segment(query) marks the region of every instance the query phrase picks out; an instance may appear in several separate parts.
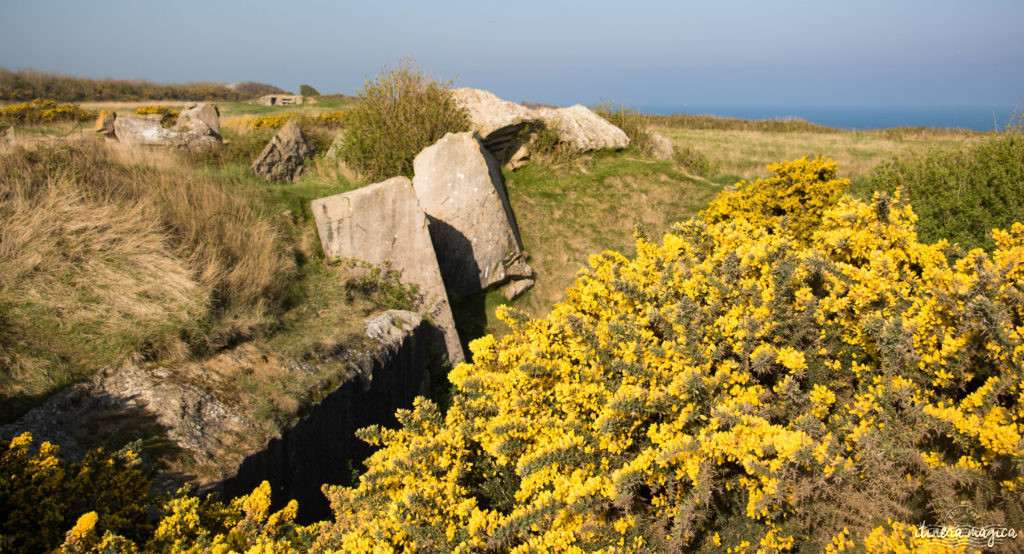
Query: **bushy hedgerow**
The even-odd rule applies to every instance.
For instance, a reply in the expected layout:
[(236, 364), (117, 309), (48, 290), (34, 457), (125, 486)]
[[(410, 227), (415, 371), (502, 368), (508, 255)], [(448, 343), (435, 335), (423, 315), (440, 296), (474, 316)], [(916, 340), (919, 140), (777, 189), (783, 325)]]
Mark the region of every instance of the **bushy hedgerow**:
[[(0, 68), (0, 100), (24, 101), (42, 97), (51, 98), (58, 101), (71, 102), (110, 100), (136, 101), (141, 100), (210, 100), (238, 101), (265, 94), (282, 93), (281, 89), (255, 83), (241, 83), (233, 89), (221, 83), (160, 84), (136, 80), (92, 79), (41, 72), (29, 69), (14, 71)], [(268, 92), (250, 90), (246, 85), (273, 89)]]
[(975, 248), (993, 249), (995, 245), (990, 233), (993, 228), (1006, 228), (1023, 217), (1024, 211), (1024, 131), (1018, 126), (987, 138), (977, 145), (964, 149), (930, 151), (922, 155), (908, 155), (877, 166), (869, 180), (871, 188), (892, 191), (902, 187), (906, 199), (912, 203), (919, 217), (918, 230), (924, 241), (944, 239), (958, 243), (965, 251)]
[[(446, 415), (426, 400), (400, 414), (401, 430), (367, 429), (362, 436), (384, 447), (370, 458), (359, 487), (328, 489), (337, 513), (332, 536), (344, 550), (361, 551), (383, 548), (459, 551), (725, 550), (860, 549), (883, 551), (936, 544), (914, 537), (915, 526), (967, 501), (986, 523), (1020, 528), (1024, 407), (1024, 224), (994, 233), (995, 250), (948, 262), (942, 244), (925, 244), (916, 239), (913, 210), (901, 198), (881, 195), (870, 203), (839, 196), (832, 162), (800, 160), (775, 166), (776, 176), (722, 197), (703, 216), (681, 224), (660, 243), (639, 238), (634, 259), (610, 251), (596, 256), (548, 317), (535, 321), (508, 309), (500, 314), (513, 331), (500, 340), (487, 336), (471, 343), (474, 363), (459, 365), (449, 376), (458, 391)], [(784, 189), (758, 192), (771, 183)]]
[(411, 61), (406, 60), (394, 68), (386, 68), (375, 80), (366, 82), (359, 96), (359, 102), (350, 111), (347, 122), (347, 130), (341, 151), (346, 162), (370, 179), (384, 179), (401, 175), (412, 176), (413, 158), (424, 148), (431, 145), (449, 132), (461, 132), (469, 129), (468, 115), (456, 104), (449, 91), (450, 82), (436, 82), (418, 71)]
[(700, 176), (705, 176), (709, 175), (716, 169), (716, 165), (708, 159), (706, 155), (694, 147), (681, 147), (677, 145), (673, 148), (672, 159), (688, 171)]

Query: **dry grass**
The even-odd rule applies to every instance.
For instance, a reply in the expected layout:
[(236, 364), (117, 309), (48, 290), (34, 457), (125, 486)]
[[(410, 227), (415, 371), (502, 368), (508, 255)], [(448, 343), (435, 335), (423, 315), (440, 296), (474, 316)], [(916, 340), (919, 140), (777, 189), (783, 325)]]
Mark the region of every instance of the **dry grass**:
[(92, 101), (78, 103), (82, 108), (94, 111), (105, 110), (129, 112), (134, 113), (137, 108), (158, 105), (176, 109), (181, 109), (189, 102), (181, 100), (158, 101), (152, 100), (145, 100), (143, 101)]
[(827, 133), (804, 131), (774, 132), (755, 130), (709, 129), (683, 129), (668, 127), (653, 127), (656, 131), (670, 138), (683, 147), (693, 148), (705, 155), (716, 168), (717, 175), (747, 179), (766, 177), (768, 173), (765, 166), (770, 163), (820, 154), (838, 161), (840, 176), (855, 178), (866, 177), (877, 164), (895, 155), (935, 146), (950, 147), (967, 145), (978, 141), (983, 134), (969, 131), (949, 130), (922, 130), (904, 129), (873, 131), (847, 131)]
[(171, 359), (191, 352), (208, 352), (271, 328), (287, 302), (296, 272), (294, 255), (279, 225), (259, 209), (260, 202), (186, 166), (164, 171), (114, 162), (101, 146), (86, 144), (12, 149), (0, 155), (0, 265), (4, 277), (0, 285), (0, 392), (6, 400), (3, 417), (72, 380), (122, 359)]
[[(171, 251), (158, 222), (156, 206), (146, 200), (120, 206), (91, 200), (68, 186), (65, 180), (59, 180), (32, 187), (4, 184), (0, 216), (0, 267), (4, 267), (4, 278), (0, 286), (0, 301), (9, 332), (19, 338), (14, 348), (42, 346), (75, 367), (100, 366), (116, 361), (119, 353), (135, 356), (146, 354), (164, 357), (183, 354), (185, 348), (174, 332), (203, 313), (210, 292), (191, 276), (187, 261)], [(50, 374), (32, 355), (18, 357), (22, 363), (13, 363), (8, 376), (14, 383), (10, 392), (36, 394), (75, 376), (71, 374)]]

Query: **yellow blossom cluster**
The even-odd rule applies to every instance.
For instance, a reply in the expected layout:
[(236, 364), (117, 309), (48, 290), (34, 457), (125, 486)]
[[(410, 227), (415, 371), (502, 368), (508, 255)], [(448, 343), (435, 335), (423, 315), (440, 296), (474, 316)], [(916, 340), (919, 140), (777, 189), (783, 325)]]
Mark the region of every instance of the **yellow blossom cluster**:
[(740, 181), (735, 192), (718, 196), (702, 214), (703, 218), (710, 223), (733, 219), (739, 212), (751, 224), (773, 230), (782, 228), (802, 244), (806, 244), (827, 208), (832, 207), (850, 181), (836, 178), (837, 165), (834, 161), (820, 157), (810, 160), (804, 157), (797, 160), (768, 165), (768, 170), (774, 174), (765, 179), (758, 179), (753, 182)]
[(161, 125), (164, 127), (172, 127), (177, 121), (180, 111), (164, 106), (145, 106), (136, 109), (136, 113), (142, 115), (161, 115)]
[[(127, 448), (111, 455), (96, 451), (88, 453), (81, 462), (69, 463), (61, 459), (59, 448), (47, 441), (34, 446), (31, 434), (25, 433), (0, 446), (0, 538), (0, 550), (14, 552), (35, 552), (52, 550), (64, 540), (66, 530), (71, 529), (67, 539), (77, 544), (89, 538), (88, 528), (110, 530), (132, 536), (146, 532), (145, 518), (149, 497), (150, 480), (147, 472), (141, 467), (135, 450)], [(87, 513), (94, 514), (73, 528), (73, 524)]]
[[(88, 453), (81, 462), (68, 463), (59, 456), (59, 448), (46, 441), (34, 447), (31, 434), (25, 433), (9, 441), (0, 455), (0, 552), (123, 553), (148, 552), (173, 553), (185, 552), (225, 554), (229, 552), (301, 553), (311, 547), (318, 532), (317, 524), (306, 527), (294, 525), (298, 504), (291, 500), (281, 511), (271, 512), (270, 486), (265, 481), (251, 493), (225, 504), (212, 497), (201, 500), (184, 489), (165, 498), (153, 497), (151, 489), (151, 474), (140, 462), (135, 450), (127, 448), (109, 455), (99, 450)], [(154, 512), (161, 515), (155, 523), (150, 521)]]
[(947, 259), (947, 245), (918, 242), (912, 209), (898, 198), (879, 194), (869, 203), (843, 196), (833, 162), (803, 159), (770, 167), (777, 175), (722, 195), (703, 216), (678, 225), (659, 243), (638, 238), (635, 258), (608, 251), (595, 256), (548, 318), (533, 320), (508, 308), (498, 313), (513, 331), (501, 340), (488, 336), (472, 342), (473, 364), (460, 364), (448, 376), (458, 392), (444, 416), (427, 400), (402, 415), (400, 430), (370, 429), (365, 436), (383, 447), (366, 462), (368, 469), (357, 488), (328, 490), (338, 515), (330, 533), (346, 551), (436, 550), (532, 552), (726, 550), (736, 552), (780, 552), (797, 548), (883, 551), (898, 543), (914, 550), (913, 527), (961, 501), (970, 501), (988, 523), (1021, 527), (1024, 441), (1024, 224), (994, 234), (998, 246), (990, 256), (978, 249), (959, 259)]

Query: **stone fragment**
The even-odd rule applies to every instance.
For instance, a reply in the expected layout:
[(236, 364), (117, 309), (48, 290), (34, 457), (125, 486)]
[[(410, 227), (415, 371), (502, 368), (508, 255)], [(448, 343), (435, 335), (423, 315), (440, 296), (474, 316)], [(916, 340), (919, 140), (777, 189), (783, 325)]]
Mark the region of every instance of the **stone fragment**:
[(675, 143), (670, 139), (664, 136), (654, 132), (650, 132), (651, 150), (651, 156), (657, 159), (670, 161), (673, 160), (675, 148)]
[(115, 135), (114, 122), (116, 118), (116, 112), (105, 110), (101, 110), (97, 118), (93, 131), (100, 135), (113, 138)]
[(479, 135), (484, 145), (502, 166), (509, 161), (522, 144), (520, 135), (527, 124), (537, 121), (538, 117), (536, 112), (528, 107), (503, 100), (488, 91), (469, 88), (461, 88), (451, 91), (457, 104), (468, 112), (470, 119), (470, 129)]
[(279, 181), (293, 181), (301, 172), (305, 161), (314, 154), (314, 150), (302, 133), (298, 125), (294, 120), (290, 118), (269, 142), (257, 159), (252, 163), (251, 168), (256, 174), (268, 179)]
[(518, 148), (511, 155), (507, 163), (505, 164), (509, 169), (514, 170), (521, 168), (529, 161), (530, 157), (526, 144), (520, 144)]
[(324, 253), (328, 257), (350, 258), (381, 266), (388, 264), (390, 268), (400, 272), (402, 282), (416, 285), (422, 297), (419, 308), (443, 332), (449, 361), (453, 364), (463, 361), (463, 354), (428, 228), (428, 221), (418, 201), (411, 182), (405, 176), (392, 179), (345, 193), (313, 200), (312, 207)]
[(530, 278), (522, 279), (511, 281), (502, 286), (501, 291), (507, 300), (513, 300), (532, 288), (535, 283), (534, 279)]
[(430, 219), (430, 234), (447, 290), (454, 296), (463, 296), (495, 287), (507, 281), (532, 276), (532, 271), (523, 258), (522, 246), (499, 166), (474, 132), (447, 134), (437, 142), (419, 153), (413, 161), (415, 192), (424, 211)]
[(131, 147), (180, 148), (190, 150), (201, 150), (215, 147), (222, 144), (221, 139), (213, 135), (188, 132), (181, 132), (165, 128), (161, 125), (160, 121), (147, 118), (122, 116), (114, 119), (114, 129), (115, 135), (120, 142)]
[(174, 129), (178, 131), (212, 135), (220, 139), (220, 116), (218, 108), (214, 105), (203, 103), (187, 105), (179, 114)]
[(629, 139), (623, 131), (591, 110), (581, 105), (557, 108), (535, 103), (517, 104), (503, 100), (488, 91), (461, 87), (452, 91), (455, 102), (469, 113), (472, 130), (479, 134), (484, 145), (502, 166), (509, 162), (522, 144), (522, 133), (528, 124), (542, 124), (556, 132), (561, 140), (580, 152), (592, 151), (606, 148), (621, 149), (629, 146)]

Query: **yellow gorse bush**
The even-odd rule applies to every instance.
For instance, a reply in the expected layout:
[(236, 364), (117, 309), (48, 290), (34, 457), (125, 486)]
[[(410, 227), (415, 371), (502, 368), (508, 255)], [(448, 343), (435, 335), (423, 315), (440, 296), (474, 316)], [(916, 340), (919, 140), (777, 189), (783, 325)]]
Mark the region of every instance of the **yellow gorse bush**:
[[(312, 542), (317, 526), (301, 527), (294, 524), (298, 504), (292, 500), (281, 511), (271, 512), (270, 485), (264, 482), (248, 495), (237, 498), (225, 504), (211, 497), (201, 500), (184, 489), (164, 500), (150, 495), (150, 473), (140, 464), (137, 453), (129, 447), (111, 455), (98, 450), (91, 452), (79, 463), (68, 463), (59, 457), (59, 448), (46, 441), (34, 448), (32, 435), (24, 433), (6, 444), (0, 458), (0, 504), (4, 518), (0, 522), (0, 548), (4, 552), (41, 552), (57, 550), (66, 553), (107, 552), (125, 553), (138, 551), (170, 553), (187, 552), (301, 552)], [(149, 521), (153, 511), (161, 514), (157, 522)]]
[(36, 99), (31, 101), (15, 104), (0, 108), (0, 122), (27, 124), (50, 123), (64, 121), (88, 121), (96, 117), (95, 113), (82, 109), (76, 104), (59, 104), (52, 100)]
[(301, 125), (310, 125), (331, 128), (339, 128), (345, 125), (349, 112), (345, 110), (337, 110), (313, 116), (309, 116), (293, 113), (285, 113), (269, 116), (243, 116), (227, 119), (225, 125), (241, 133), (262, 129), (279, 129), (288, 121), (294, 119)]
[(6, 552), (35, 552), (48, 551), (61, 544), (67, 530), (66, 542), (70, 545), (81, 545), (95, 538), (99, 529), (108, 530), (134, 537), (146, 533), (145, 514), (149, 499), (150, 478), (148, 472), (141, 467), (136, 452), (129, 448), (113, 454), (94, 451), (87, 454), (81, 462), (67, 463), (59, 455), (59, 448), (48, 441), (34, 447), (31, 434), (25, 433), (0, 446), (0, 504), (3, 508), (0, 524), (0, 546)]
[(947, 260), (944, 243), (923, 245), (914, 234), (914, 211), (897, 197), (877, 196), (869, 203), (842, 196), (832, 161), (802, 159), (770, 167), (776, 175), (720, 196), (703, 216), (678, 225), (659, 244), (640, 237), (634, 259), (612, 252), (596, 255), (546, 319), (532, 320), (507, 308), (499, 313), (513, 331), (500, 340), (487, 336), (471, 343), (474, 364), (461, 364), (449, 375), (458, 392), (445, 416), (428, 400), (400, 414), (400, 430), (369, 428), (362, 436), (384, 447), (371, 457), (358, 488), (329, 488), (337, 514), (332, 535), (346, 551), (405, 550), (548, 552), (706, 549), (775, 552), (799, 547), (910, 551), (930, 546), (912, 530), (963, 500), (972, 503), (987, 523), (1021, 527), (1024, 405), (1024, 224), (993, 233), (998, 246), (991, 256), (977, 249), (958, 261)]
[(833, 206), (843, 191), (851, 182), (847, 179), (836, 179), (837, 163), (820, 157), (810, 160), (804, 157), (797, 160), (767, 165), (768, 170), (774, 174), (769, 177), (752, 182), (742, 181), (737, 184), (738, 190), (733, 193), (719, 195), (702, 214), (706, 222), (713, 223), (728, 220), (740, 214), (752, 225), (773, 230), (782, 230), (804, 243), (809, 240), (812, 232), (819, 224), (826, 209)]

